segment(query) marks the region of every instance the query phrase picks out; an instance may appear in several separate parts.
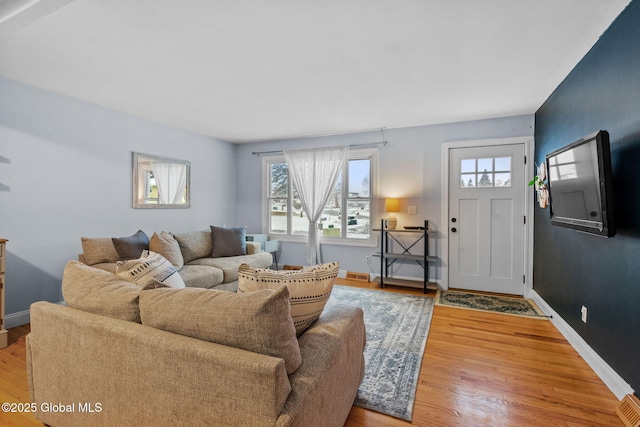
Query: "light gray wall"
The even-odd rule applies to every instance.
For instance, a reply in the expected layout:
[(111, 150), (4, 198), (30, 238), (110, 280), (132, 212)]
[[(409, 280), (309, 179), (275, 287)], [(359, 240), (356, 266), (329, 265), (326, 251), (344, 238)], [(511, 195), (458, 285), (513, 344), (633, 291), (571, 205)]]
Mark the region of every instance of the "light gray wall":
[[(389, 143), (379, 148), (379, 194), (380, 198), (397, 197), (404, 199), (401, 207), (405, 211), (397, 214), (399, 225), (420, 225), (426, 218), (435, 229), (441, 230), (441, 149), (444, 142), (529, 136), (534, 135), (534, 115), (523, 115), (513, 117), (385, 130), (385, 138)], [(250, 154), (254, 151), (281, 150), (294, 147), (303, 148), (371, 143), (382, 140), (381, 131), (322, 137), (239, 145), (237, 152), (237, 161), (243, 171), (238, 188), (238, 223), (248, 225), (250, 232), (261, 232), (262, 222), (261, 212), (262, 182), (262, 157)], [(365, 261), (365, 257), (372, 255), (376, 248), (369, 248), (333, 245), (321, 245), (323, 261), (339, 261), (342, 270), (379, 273), (379, 258), (373, 258), (370, 266)], [(304, 243), (283, 243), (280, 258), (281, 264), (304, 265), (306, 256)], [(395, 271), (395, 275), (420, 278), (422, 273), (419, 267), (405, 264)], [(440, 280), (439, 263), (430, 270), (430, 280)], [(417, 205), (417, 215), (408, 215), (405, 208), (409, 205)], [(384, 217), (383, 203), (379, 203), (378, 219)], [(437, 256), (441, 256), (440, 239), (436, 239)]]
[[(233, 144), (193, 134), (8, 80), (0, 78), (0, 237), (7, 238), (6, 308), (8, 327), (21, 323), (16, 314), (27, 310), (32, 302), (40, 300), (61, 301), (61, 276), (65, 263), (81, 252), (80, 236), (98, 237), (127, 236), (142, 228), (148, 235), (160, 230), (179, 232), (206, 229), (209, 225), (232, 224), (235, 216), (236, 178)], [(191, 209), (132, 209), (132, 150), (191, 161)]]
[[(81, 252), (80, 236), (105, 237), (131, 235), (140, 228), (149, 234), (161, 230), (177, 232), (205, 229), (210, 225), (247, 225), (250, 232), (261, 232), (262, 159), (250, 153), (254, 151), (367, 143), (381, 141), (380, 132), (366, 132), (337, 136), (237, 145), (176, 129), (8, 80), (0, 78), (0, 237), (8, 239), (6, 306), (8, 327), (19, 325), (31, 303), (38, 300), (61, 301), (61, 276), (65, 263)], [(440, 230), (441, 194), (441, 146), (443, 142), (533, 135), (533, 114), (507, 118), (385, 130), (388, 145), (380, 148), (380, 195), (401, 197), (418, 208), (417, 216), (398, 213), (400, 225), (420, 223), (425, 217)], [(191, 208), (171, 210), (137, 210), (132, 208), (131, 151), (136, 151), (189, 160), (192, 166)], [(322, 245), (324, 260), (340, 260), (342, 270), (378, 272), (376, 258), (369, 267), (363, 259), (376, 249), (348, 246)], [(305, 257), (304, 243), (283, 243), (280, 263), (303, 264)], [(419, 278), (419, 269), (404, 265), (397, 275)], [(433, 268), (430, 277), (440, 279), (439, 269)]]

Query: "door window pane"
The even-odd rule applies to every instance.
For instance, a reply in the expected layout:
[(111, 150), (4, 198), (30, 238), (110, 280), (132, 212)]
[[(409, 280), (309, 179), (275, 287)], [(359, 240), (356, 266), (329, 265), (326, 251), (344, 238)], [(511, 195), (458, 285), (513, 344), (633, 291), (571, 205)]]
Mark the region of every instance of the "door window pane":
[(480, 187), (493, 187), (493, 178), (492, 180), (493, 174), (490, 172), (486, 172), (485, 170), (485, 172), (481, 174), (477, 174), (477, 186)]
[(462, 159), (461, 162), (461, 172), (464, 173), (475, 172), (476, 170), (476, 159)]
[(465, 188), (476, 187), (476, 174), (462, 174), (461, 177), (461, 188)]
[(484, 172), (486, 171), (490, 172), (494, 170), (493, 165), (493, 158), (484, 158), (482, 159), (478, 159), (478, 166), (477, 170), (480, 172)]
[(509, 157), (502, 157), (500, 158), (495, 158), (495, 170), (498, 171), (511, 171), (511, 158)]
[(509, 173), (496, 173), (495, 176), (495, 187), (511, 187), (511, 174)]
[(511, 157), (498, 157), (494, 158), (461, 159), (460, 184), (461, 188), (482, 188), (511, 187)]

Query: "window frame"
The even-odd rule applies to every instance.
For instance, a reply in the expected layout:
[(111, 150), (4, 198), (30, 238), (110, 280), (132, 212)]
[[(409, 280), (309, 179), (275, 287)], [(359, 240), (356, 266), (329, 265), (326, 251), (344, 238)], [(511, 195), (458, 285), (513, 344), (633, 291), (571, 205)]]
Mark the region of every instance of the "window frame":
[[(320, 236), (320, 244), (372, 247), (377, 247), (377, 241), (373, 229), (379, 220), (378, 209), (378, 148), (361, 148), (359, 149), (350, 149), (347, 161), (343, 167), (342, 174), (342, 181), (343, 189), (341, 199), (341, 206), (347, 206), (348, 200), (355, 199), (348, 194), (348, 160), (355, 160), (370, 159), (370, 195), (368, 199), (370, 204), (369, 238), (359, 238), (347, 237), (347, 233), (341, 233), (341, 237), (328, 237)], [(269, 233), (270, 200), (275, 199), (281, 199), (277, 197), (272, 198), (270, 193), (271, 175), (271, 164), (276, 163), (287, 163), (283, 154), (277, 154), (263, 156), (262, 167), (263, 172), (262, 199), (262, 225), (263, 233), (268, 234), (270, 239), (276, 239), (286, 242), (307, 242), (307, 234), (291, 234), (292, 228), (292, 212), (291, 208), (293, 187), (292, 182), (288, 178), (287, 189), (287, 234), (281, 234)], [(348, 215), (341, 215), (341, 230), (346, 230)]]

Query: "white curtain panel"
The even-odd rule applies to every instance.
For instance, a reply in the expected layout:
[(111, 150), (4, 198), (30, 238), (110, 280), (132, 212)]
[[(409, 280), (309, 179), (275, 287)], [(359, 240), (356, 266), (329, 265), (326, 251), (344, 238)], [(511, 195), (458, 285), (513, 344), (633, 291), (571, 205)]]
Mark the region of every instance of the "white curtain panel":
[(307, 245), (307, 261), (308, 265), (318, 264), (322, 262), (321, 257), (317, 223), (346, 160), (348, 155), (348, 147), (333, 147), (320, 149), (288, 150), (284, 152), (290, 175), (296, 188), (301, 201), (302, 207), (309, 220), (309, 227)]
[(187, 172), (187, 166), (183, 164), (155, 162), (151, 162), (151, 167), (158, 187), (159, 199), (159, 204), (177, 204), (182, 203), (183, 193), (186, 186)]

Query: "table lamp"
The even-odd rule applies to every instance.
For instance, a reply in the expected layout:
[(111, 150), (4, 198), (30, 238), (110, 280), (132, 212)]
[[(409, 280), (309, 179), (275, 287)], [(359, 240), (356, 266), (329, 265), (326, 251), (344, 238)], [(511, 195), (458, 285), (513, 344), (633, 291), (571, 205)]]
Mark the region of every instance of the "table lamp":
[(391, 213), (386, 219), (386, 228), (391, 229), (395, 229), (397, 225), (397, 219), (393, 213), (395, 212), (399, 212), (399, 199), (395, 198), (386, 198), (385, 201), (385, 212)]

